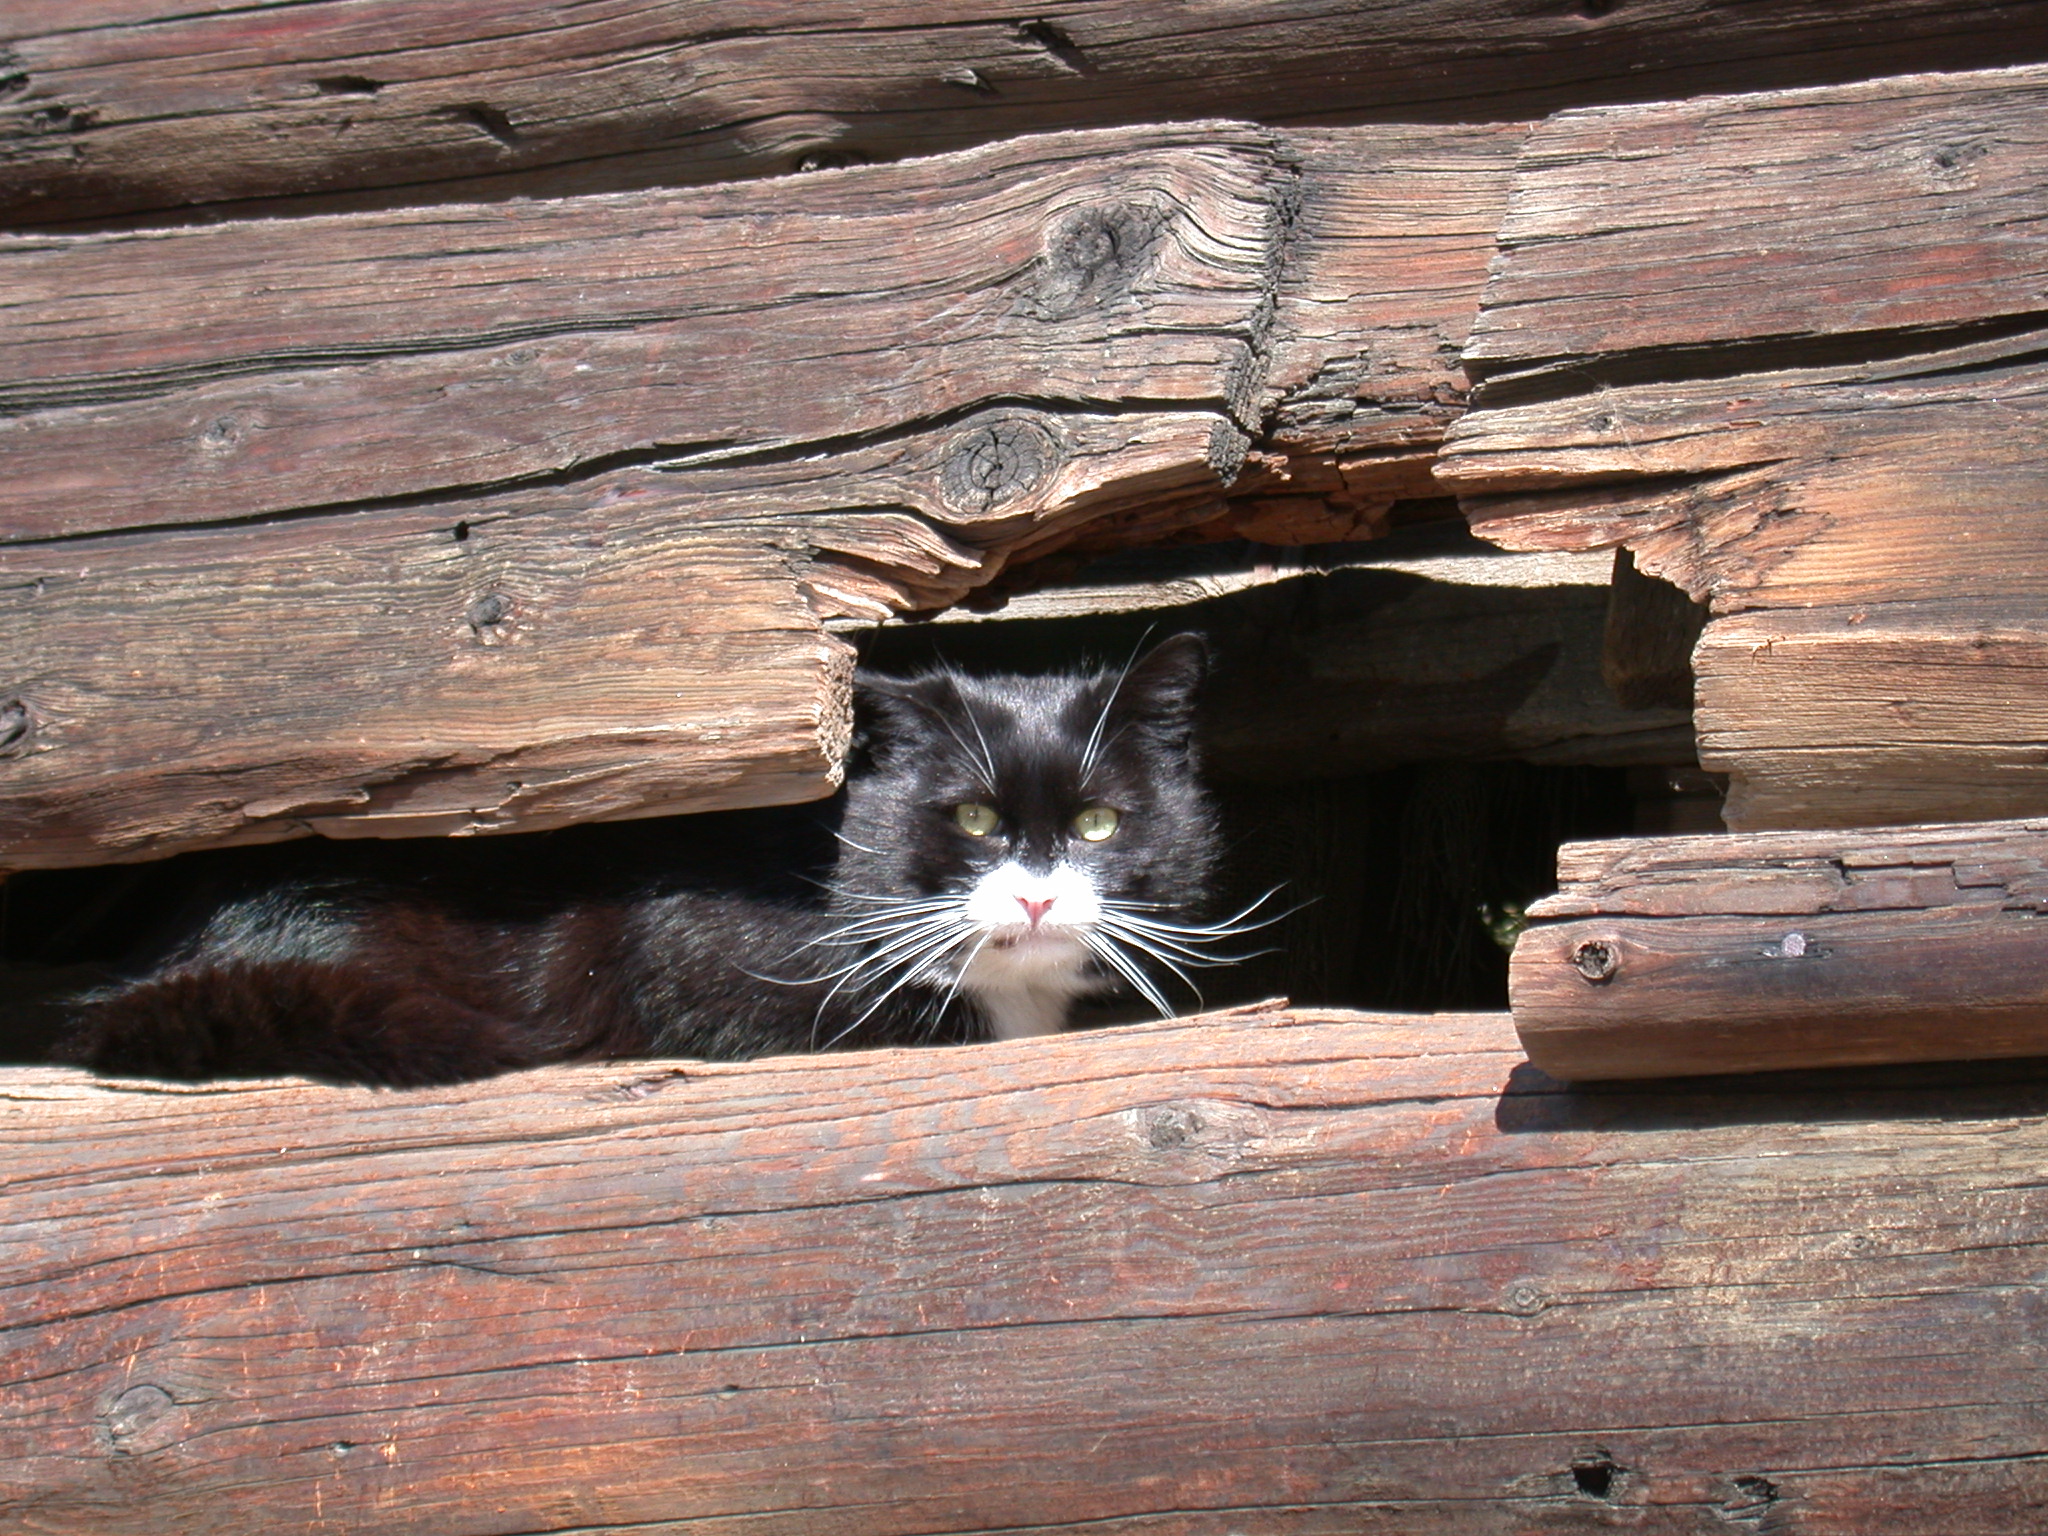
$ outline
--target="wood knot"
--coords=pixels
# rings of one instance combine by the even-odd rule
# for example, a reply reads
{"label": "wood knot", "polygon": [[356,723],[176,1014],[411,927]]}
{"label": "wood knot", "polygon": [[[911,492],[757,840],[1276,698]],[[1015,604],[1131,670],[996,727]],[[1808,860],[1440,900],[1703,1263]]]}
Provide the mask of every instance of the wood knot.
{"label": "wood knot", "polygon": [[204,450],[215,453],[227,452],[239,447],[246,434],[246,428],[242,420],[231,414],[218,417],[206,426],[199,435],[200,444]]}
{"label": "wood knot", "polygon": [[1619,944],[1611,939],[1587,939],[1574,946],[1571,958],[1573,966],[1588,983],[1600,984],[1608,982],[1617,974],[1620,966]]}
{"label": "wood knot", "polygon": [[515,605],[512,597],[500,592],[490,592],[471,602],[464,617],[472,632],[480,638],[506,620],[513,612]]}
{"label": "wood knot", "polygon": [[1545,1310],[1549,1299],[1541,1288],[1530,1282],[1519,1282],[1509,1288],[1502,1302],[1502,1310],[1514,1316],[1531,1317]]}
{"label": "wood knot", "polygon": [[1156,1150],[1166,1150],[1185,1145],[1199,1135],[1205,1124],[1197,1112],[1182,1106],[1164,1106],[1154,1110],[1145,1117],[1145,1133],[1148,1144]]}
{"label": "wood knot", "polygon": [[169,1426],[166,1422],[176,1414],[178,1405],[169,1392],[151,1383],[125,1389],[100,1415],[100,1422],[113,1449],[120,1454],[132,1454],[154,1448],[146,1439],[152,1429]]}
{"label": "wood knot", "polygon": [[1978,184],[1977,163],[1989,153],[1988,147],[1982,143],[1965,140],[1934,145],[1924,156],[1924,173],[1927,184],[1938,190],[1951,192],[1974,189]]}
{"label": "wood knot", "polygon": [[961,513],[985,516],[1030,494],[1048,480],[1065,457],[1065,446],[1053,427],[1027,412],[1012,412],[981,420],[957,436],[946,448],[939,470],[939,490],[945,505]]}
{"label": "wood knot", "polygon": [[24,699],[16,697],[0,701],[0,758],[12,758],[24,756],[33,749],[40,720],[36,713]]}
{"label": "wood knot", "polygon": [[1127,203],[1074,210],[1054,224],[1034,273],[1030,292],[1031,308],[1043,319],[1062,319],[1127,298],[1136,283],[1153,265],[1167,220],[1164,210],[1137,204]]}

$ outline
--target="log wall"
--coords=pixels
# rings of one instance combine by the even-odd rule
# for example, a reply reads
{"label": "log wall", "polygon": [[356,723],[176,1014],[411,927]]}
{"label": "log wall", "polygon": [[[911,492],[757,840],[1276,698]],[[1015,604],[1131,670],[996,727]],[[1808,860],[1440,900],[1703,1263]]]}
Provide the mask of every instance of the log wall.
{"label": "log wall", "polygon": [[609,1530],[787,1533],[1046,1531],[1338,1533],[1569,1530],[2009,1533],[2033,1528],[2048,1491],[2037,1255],[2048,1086],[2037,1066],[1566,1092],[1525,1065],[1505,1017],[1374,1018],[1251,1012],[1055,1041],[723,1066],[656,1062],[556,1070],[417,1095],[251,1083],[168,1090],[21,1070],[0,1084],[9,1160],[0,1197],[0,1526],[41,1536],[433,1531],[445,1536]]}
{"label": "log wall", "polygon": [[852,651],[823,624],[953,602],[1019,560],[1067,545],[1109,547],[1189,530],[1312,540],[1372,531],[1394,500],[1428,489],[1429,456],[1456,408],[1448,384],[1484,271],[1520,129],[1354,130],[1297,136],[1215,125],[1034,139],[954,157],[778,184],[0,243],[0,266],[21,323],[8,332],[0,550],[0,865],[86,863],[285,836],[473,832],[817,797],[837,782]]}
{"label": "log wall", "polygon": [[1701,765],[1731,774],[1727,818],[1732,828],[1825,827],[2035,815],[2048,806],[2048,690],[2041,687],[2040,573],[2048,564],[2048,471],[2037,448],[2048,428],[2041,361],[2048,70],[1886,80],[1834,89],[1564,113],[1538,128],[1523,150],[1498,261],[1465,357],[1478,385],[1438,469],[1484,538],[1520,550],[1627,546],[1641,568],[1680,585],[1715,611],[1694,655]]}
{"label": "log wall", "polygon": [[[1109,549],[1192,537],[1304,543],[1378,535],[1398,504],[1454,490],[1483,536],[1516,549],[1620,549],[1715,610],[1694,654],[1701,763],[1729,774],[1731,826],[1855,825],[2037,814],[2048,791],[2035,619],[2044,491],[2036,458],[2041,67],[1557,114],[1541,125],[1276,131],[1229,123],[1041,137],[929,160],[723,187],[116,234],[14,237],[0,251],[13,309],[0,518],[0,866],[92,862],[277,837],[489,831],[824,795],[836,778],[851,654],[825,624],[935,608]],[[1667,658],[1653,703],[1687,703]]]}
{"label": "log wall", "polygon": [[1060,0],[1024,15],[951,0],[905,0],[853,10],[809,0],[750,6],[744,24],[679,0],[601,0],[569,16],[540,0],[308,0],[259,6],[132,0],[12,0],[0,25],[0,217],[20,225],[239,201],[245,213],[564,194],[686,184],[949,151],[1029,132],[1221,116],[1288,124],[1521,119],[1568,106],[1841,81],[1914,69],[1964,69],[2048,59],[2048,6],[2018,0],[1804,0],[1760,6],[1717,0],[1371,0],[1208,0],[1196,7],[1153,0]]}

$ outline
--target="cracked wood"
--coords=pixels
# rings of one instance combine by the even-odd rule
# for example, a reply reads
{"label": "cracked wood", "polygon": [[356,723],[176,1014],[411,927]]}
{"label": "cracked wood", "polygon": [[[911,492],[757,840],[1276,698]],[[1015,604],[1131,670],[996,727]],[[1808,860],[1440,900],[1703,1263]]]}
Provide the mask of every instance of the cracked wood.
{"label": "cracked wood", "polygon": [[1634,839],[1566,845],[1559,854],[1560,892],[1534,904],[1509,964],[1514,1021],[1532,1060],[1554,1076],[1587,1079],[2048,1054],[2048,820],[1836,831]]}
{"label": "cracked wood", "polygon": [[1694,654],[1701,764],[1732,775],[1726,814],[1731,827],[1839,826],[2028,815],[2048,810],[2048,693],[2036,686],[2041,572],[2048,560],[2048,473],[2036,448],[2048,427],[2042,340],[2048,322],[2047,69],[2029,68],[1561,115],[1536,130],[1521,159],[1497,265],[1467,350],[1476,407],[1456,425],[1437,470],[1484,538],[1516,550],[1627,547],[1640,568],[1678,584],[1715,611]]}
{"label": "cracked wood", "polygon": [[1459,405],[1452,366],[1478,292],[1521,128],[1361,129],[1286,137],[1229,124],[1040,138],[947,158],[762,185],[135,234],[15,239],[0,248],[19,323],[5,335],[8,475],[0,499],[0,865],[94,862],[291,836],[474,832],[814,797],[832,789],[846,733],[849,651],[823,620],[945,606],[1028,558],[1173,534],[1318,539],[1373,533],[1396,498],[1426,490],[1428,456]]}
{"label": "cracked wood", "polygon": [[744,21],[673,0],[595,0],[569,14],[539,0],[305,0],[259,7],[138,0],[10,0],[0,74],[0,204],[18,225],[241,199],[293,199],[283,207],[313,208],[604,191],[711,181],[954,150],[1027,132],[1228,115],[1278,122],[1506,120],[1569,106],[2020,62],[2048,56],[2048,5],[1927,0],[1794,0],[1765,7],[1668,0],[1569,5],[1542,0],[1220,0],[1193,12],[1147,0],[1062,0],[1022,15],[938,0],[844,8],[797,1],[749,7]]}
{"label": "cracked wood", "polygon": [[1822,1529],[2022,1530],[2047,1491],[2033,1274],[2048,1085],[2037,1068],[1567,1092],[1523,1064],[1505,1016],[1387,1017],[1255,1010],[1039,1042],[720,1065],[652,1061],[556,1070],[414,1095],[275,1084],[115,1085],[45,1068],[0,1077],[9,1159],[0,1296],[9,1413],[0,1427],[0,1521],[49,1535],[352,1531],[403,1512],[443,1533],[748,1529],[783,1536],[1030,1529],[1498,1532],[1599,1519],[1662,1532],[1717,1530],[1774,1507]]}

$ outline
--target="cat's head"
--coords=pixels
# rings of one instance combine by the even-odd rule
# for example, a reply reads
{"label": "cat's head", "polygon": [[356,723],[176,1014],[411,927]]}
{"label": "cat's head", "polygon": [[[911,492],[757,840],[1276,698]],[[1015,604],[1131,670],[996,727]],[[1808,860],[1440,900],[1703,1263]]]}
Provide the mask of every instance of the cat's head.
{"label": "cat's head", "polygon": [[1216,862],[1216,819],[1199,781],[1193,748],[1194,698],[1207,665],[1201,637],[1186,633],[1164,641],[1126,666],[1079,674],[974,677],[947,670],[860,678],[858,754],[847,797],[834,902],[846,914],[890,908],[905,916],[911,962],[977,996],[1000,1034],[1036,1033],[1029,1016],[1050,1012],[1056,1029],[1069,999],[1113,976],[1160,991],[1175,934],[1206,902]]}

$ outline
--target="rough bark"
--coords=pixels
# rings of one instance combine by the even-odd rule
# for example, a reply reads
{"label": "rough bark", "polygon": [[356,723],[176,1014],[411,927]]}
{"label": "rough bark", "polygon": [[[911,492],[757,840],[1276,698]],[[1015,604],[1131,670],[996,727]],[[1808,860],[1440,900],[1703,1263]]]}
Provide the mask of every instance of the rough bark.
{"label": "rough bark", "polygon": [[1510,987],[1516,1023],[1533,1062],[1560,1078],[1593,1079],[2048,1054],[2048,821],[2023,821],[1846,832],[1792,832],[1568,844],[1559,853],[1560,892],[1534,905],[1510,963]]}
{"label": "rough bark", "polygon": [[568,13],[538,0],[313,0],[258,6],[131,0],[11,0],[0,104],[0,205],[17,225],[256,198],[312,209],[618,190],[684,184],[952,150],[1027,132],[1224,115],[1287,123],[1512,119],[1574,105],[1841,81],[1911,69],[1980,67],[2048,59],[2048,6],[1903,0],[1809,0],[1766,7],[1702,0],[1560,3],[1549,0],[1216,0],[1194,8],[1148,0],[1064,0],[1024,15],[938,0],[848,9],[797,0],[748,7],[744,20],[671,0],[597,0]]}
{"label": "rough bark", "polygon": [[1523,157],[1498,263],[1465,356],[1480,383],[1438,469],[1483,537],[1517,549],[1629,548],[1641,570],[1674,582],[1715,610],[1695,655],[1701,764],[1731,773],[1728,822],[1738,828],[1857,825],[2037,814],[2048,807],[2048,694],[2032,683],[2048,532],[2048,471],[2037,448],[2048,428],[2048,378],[2039,361],[2048,269],[2047,70],[2021,69],[1558,116],[1536,132]]}
{"label": "rough bark", "polygon": [[1567,1092],[1522,1064],[1504,1016],[1396,1019],[1250,1012],[1066,1040],[726,1066],[657,1062],[561,1070],[419,1095],[252,1083],[166,1091],[35,1069],[6,1075],[5,1415],[0,1421],[0,1521],[39,1536],[431,1529],[443,1535],[611,1530],[784,1533],[1035,1531],[1501,1532],[1617,1525],[1652,1532],[1940,1530],[1950,1536],[2031,1529],[2048,1490],[2037,1274],[2048,1083],[2038,1068]]}
{"label": "rough bark", "polygon": [[1302,540],[1373,532],[1394,500],[1426,486],[1429,454],[1458,405],[1448,385],[1482,276],[1520,129],[1364,130],[1297,135],[1210,125],[1035,139],[954,157],[764,185],[119,235],[21,238],[0,248],[18,322],[6,335],[0,536],[0,864],[85,863],[274,837],[483,831],[822,795],[838,774],[851,652],[822,623],[942,605],[1061,545],[1292,527]]}

